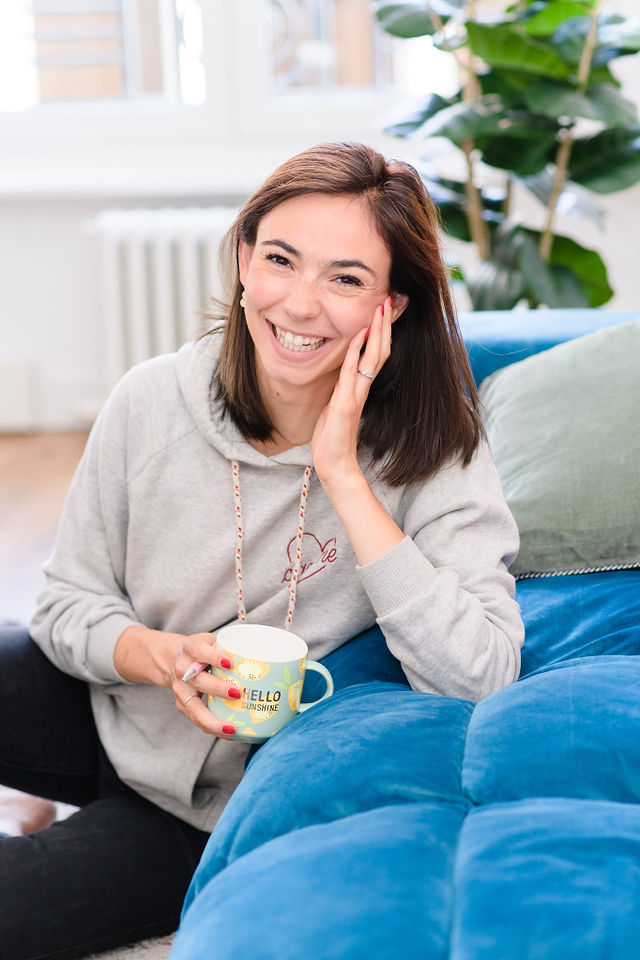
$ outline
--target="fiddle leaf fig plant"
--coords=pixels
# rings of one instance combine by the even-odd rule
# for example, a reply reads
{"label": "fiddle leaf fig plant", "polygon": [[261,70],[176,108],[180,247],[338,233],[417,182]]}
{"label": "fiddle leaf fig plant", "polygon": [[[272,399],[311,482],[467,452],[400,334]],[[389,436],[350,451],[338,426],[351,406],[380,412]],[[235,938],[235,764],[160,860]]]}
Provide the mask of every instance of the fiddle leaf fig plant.
{"label": "fiddle leaf fig plant", "polygon": [[[635,105],[625,98],[610,67],[614,60],[640,52],[640,19],[626,18],[604,9],[604,0],[518,0],[497,13],[495,0],[407,0],[400,2],[377,0],[373,6],[379,25],[392,36],[407,39],[429,35],[435,47],[450,54],[457,61],[459,88],[451,98],[428,93],[419,108],[385,128],[387,133],[425,146],[419,166],[425,184],[438,207],[446,234],[475,245],[478,266],[460,273],[475,309],[509,309],[520,302],[551,307],[600,306],[613,296],[602,257],[572,239],[554,232],[558,213],[594,218],[601,225],[604,216],[593,195],[621,191],[640,181],[640,122]],[[514,200],[522,189],[529,192],[544,207],[543,226],[537,230],[523,224]],[[447,165],[449,170],[459,168],[459,175],[444,176],[431,148],[435,137],[447,143],[461,162]]]}

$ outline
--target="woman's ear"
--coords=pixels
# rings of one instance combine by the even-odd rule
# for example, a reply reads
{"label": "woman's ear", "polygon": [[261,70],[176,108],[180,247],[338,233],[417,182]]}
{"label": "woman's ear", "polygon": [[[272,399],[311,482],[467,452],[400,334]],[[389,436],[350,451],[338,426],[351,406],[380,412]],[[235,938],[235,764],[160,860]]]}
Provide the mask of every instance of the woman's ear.
{"label": "woman's ear", "polygon": [[239,278],[242,285],[245,285],[253,250],[253,246],[249,245],[245,240],[239,238],[238,245],[238,260]]}
{"label": "woman's ear", "polygon": [[391,294],[393,306],[392,307],[392,323],[400,317],[406,308],[409,302],[409,297],[406,295],[393,293]]}

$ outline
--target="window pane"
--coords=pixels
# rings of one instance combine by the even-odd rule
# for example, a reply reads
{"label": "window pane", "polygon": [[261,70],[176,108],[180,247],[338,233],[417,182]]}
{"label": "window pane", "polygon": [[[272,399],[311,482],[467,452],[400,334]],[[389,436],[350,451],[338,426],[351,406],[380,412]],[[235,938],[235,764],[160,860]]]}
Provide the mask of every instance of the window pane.
{"label": "window pane", "polygon": [[203,24],[199,0],[176,0],[175,5],[178,40],[177,48],[178,58],[178,69],[183,103],[197,105],[204,103],[206,96],[206,81],[203,60]]}
{"label": "window pane", "polygon": [[46,103],[153,98],[197,104],[204,102],[205,89],[202,62],[202,27],[198,0],[38,0],[0,0],[0,110],[26,110]]}
{"label": "window pane", "polygon": [[0,3],[0,111],[18,111],[30,109],[37,105],[39,99],[33,17],[30,0],[16,0],[15,3]]}
{"label": "window pane", "polygon": [[327,89],[332,87],[359,86],[375,87],[390,81],[390,60],[386,38],[376,31],[368,0],[271,0],[273,80],[277,90],[303,88]]}
{"label": "window pane", "polygon": [[107,98],[113,99],[125,96],[125,75],[122,13],[119,1],[99,3],[59,3],[48,0],[33,0],[33,17],[40,103],[53,101]]}
{"label": "window pane", "polygon": [[390,37],[378,26],[369,0],[270,0],[272,35],[271,39],[274,92],[314,89],[319,92],[348,87],[376,89],[392,89],[401,94],[422,96],[426,90],[448,96],[457,90],[459,84],[455,59],[449,54],[439,51],[428,36],[408,40]]}

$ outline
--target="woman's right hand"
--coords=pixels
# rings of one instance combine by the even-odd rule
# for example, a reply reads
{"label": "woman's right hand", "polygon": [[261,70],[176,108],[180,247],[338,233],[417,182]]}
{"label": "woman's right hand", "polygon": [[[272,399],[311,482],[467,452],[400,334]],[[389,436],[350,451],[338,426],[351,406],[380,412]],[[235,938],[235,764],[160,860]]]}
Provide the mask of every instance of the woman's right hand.
{"label": "woman's right hand", "polygon": [[235,731],[233,724],[225,723],[214,716],[200,697],[201,694],[237,699],[241,696],[240,690],[205,670],[185,682],[181,679],[194,661],[222,669],[232,666],[224,653],[215,646],[216,634],[206,633],[187,635],[168,633],[136,625],[126,629],[119,638],[114,651],[114,664],[119,674],[127,681],[152,684],[167,687],[173,691],[178,711],[204,732],[229,740]]}

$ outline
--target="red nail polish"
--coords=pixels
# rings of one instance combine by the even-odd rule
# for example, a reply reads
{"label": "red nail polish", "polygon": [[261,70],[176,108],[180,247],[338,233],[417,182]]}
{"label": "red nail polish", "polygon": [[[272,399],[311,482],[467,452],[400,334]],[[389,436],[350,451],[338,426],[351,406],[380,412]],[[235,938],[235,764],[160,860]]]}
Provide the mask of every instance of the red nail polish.
{"label": "red nail polish", "polygon": [[232,665],[231,661],[227,658],[226,657],[221,659],[220,663],[221,667],[227,669],[231,669]]}
{"label": "red nail polish", "polygon": [[393,299],[391,295],[389,297],[390,305],[391,309],[393,306]]}
{"label": "red nail polish", "polygon": [[226,734],[235,734],[235,726],[227,724],[225,724],[222,728],[222,732]]}
{"label": "red nail polish", "polygon": [[363,343],[364,341],[365,343],[368,338],[370,330],[370,326],[366,331],[364,336]]}
{"label": "red nail polish", "polygon": [[384,315],[384,302],[381,307],[381,311],[383,317]]}
{"label": "red nail polish", "polygon": [[235,699],[240,699],[242,695],[241,691],[235,687],[230,687],[228,690],[228,697]]}

